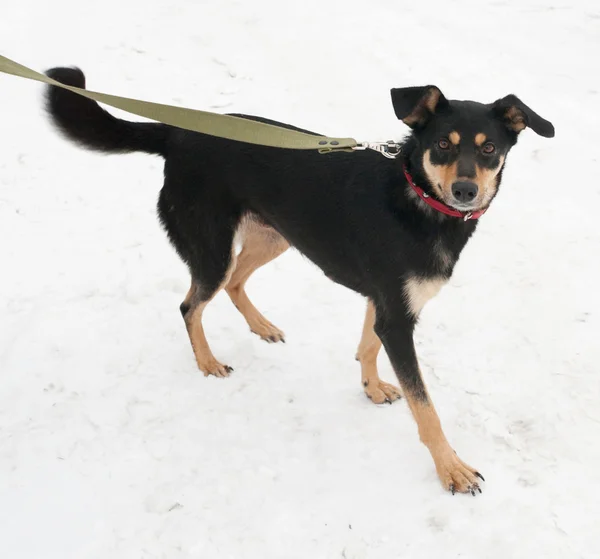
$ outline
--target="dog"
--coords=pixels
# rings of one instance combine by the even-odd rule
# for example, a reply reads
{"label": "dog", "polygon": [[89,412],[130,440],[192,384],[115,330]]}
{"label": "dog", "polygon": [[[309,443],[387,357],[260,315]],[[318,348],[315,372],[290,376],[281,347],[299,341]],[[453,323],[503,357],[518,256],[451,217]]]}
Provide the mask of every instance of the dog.
{"label": "dog", "polygon": [[[470,101],[449,101],[435,85],[391,89],[391,98],[396,117],[411,129],[396,159],[388,159],[371,150],[322,154],[312,151],[274,148],[238,142],[155,123],[136,123],[115,118],[95,102],[51,85],[46,90],[47,109],[54,124],[67,138],[88,149],[109,153],[145,152],[165,157],[164,184],[159,196],[158,214],[171,242],[191,273],[191,286],[180,308],[198,366],[205,374],[226,378],[233,369],[213,357],[201,324],[204,308],[224,288],[255,334],[270,342],[284,342],[284,334],[256,309],[245,292],[245,284],[253,272],[293,246],[318,266],[330,279],[366,297],[367,310],[357,354],[365,393],[375,403],[391,402],[404,395],[417,424],[420,440],[428,447],[443,487],[452,492],[477,494],[483,475],[460,459],[447,440],[420,372],[412,335],[422,307],[448,282],[462,250],[476,228],[477,220],[497,195],[508,153],[526,126],[543,137],[554,137],[554,126],[512,94],[487,104]],[[383,344],[402,388],[380,381],[375,360]],[[64,84],[85,88],[85,76],[78,68],[54,68],[46,74]],[[234,115],[312,134],[299,128],[258,117]],[[235,248],[238,241],[242,247],[238,255]]]}

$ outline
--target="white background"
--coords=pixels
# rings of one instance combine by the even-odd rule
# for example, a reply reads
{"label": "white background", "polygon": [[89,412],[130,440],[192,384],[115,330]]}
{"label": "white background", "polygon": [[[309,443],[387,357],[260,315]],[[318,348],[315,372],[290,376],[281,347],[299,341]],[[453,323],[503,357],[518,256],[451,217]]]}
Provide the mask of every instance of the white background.
{"label": "white background", "polygon": [[[598,183],[600,12],[597,3],[527,0],[516,2],[270,1],[30,1],[13,2],[0,21],[1,53],[37,69],[74,64],[86,70],[89,88],[201,109],[259,114],[332,135],[374,140],[403,137],[407,129],[395,119],[389,98],[389,88],[434,83],[450,98],[489,102],[513,92],[557,127],[556,139],[543,139],[526,129],[509,158],[500,194],[464,252],[451,283],[425,309],[416,337],[422,368],[447,434],[460,456],[487,476],[483,496],[453,496],[441,490],[429,453],[421,444],[405,401],[377,408],[363,394],[355,356],[365,303],[291,251],[255,275],[248,289],[257,306],[287,334],[287,345],[269,345],[254,337],[225,295],[219,295],[205,313],[206,333],[217,357],[236,368],[231,379],[205,378],[197,371],[178,307],[189,286],[187,272],[167,242],[154,214],[162,176],[162,160],[145,155],[99,156],[67,144],[50,129],[42,109],[40,85],[0,75],[0,556],[10,559],[353,558],[598,558],[600,377],[598,266],[600,194]],[[379,363],[384,380],[395,378],[384,354]]]}

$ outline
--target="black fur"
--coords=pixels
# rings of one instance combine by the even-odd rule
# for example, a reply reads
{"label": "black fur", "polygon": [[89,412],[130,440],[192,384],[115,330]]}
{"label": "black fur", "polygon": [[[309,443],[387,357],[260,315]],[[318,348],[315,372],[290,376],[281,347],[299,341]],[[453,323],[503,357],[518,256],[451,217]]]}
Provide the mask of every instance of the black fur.
{"label": "black fur", "polygon": [[[63,135],[89,149],[111,153],[125,153],[139,151],[166,156],[166,143],[169,131],[166,125],[154,123],[133,123],[115,118],[96,103],[81,96],[50,86],[47,90],[47,106],[53,122]],[[79,68],[55,68],[45,72],[48,76],[62,83],[85,89],[85,76]]]}
{"label": "black fur", "polygon": [[[436,87],[393,89],[392,98],[396,114],[414,129],[403,145],[403,156],[391,161],[372,151],[320,155],[316,152],[271,148],[241,143],[162,125],[130,123],[114,118],[94,102],[58,88],[48,87],[48,110],[61,132],[85,147],[106,152],[144,151],[165,156],[165,180],[158,204],[159,216],[172,242],[201,289],[200,299],[207,300],[221,284],[229,265],[234,234],[243,214],[252,213],[274,228],[331,279],[373,300],[376,308],[376,331],[381,339],[405,392],[424,402],[428,399],[419,373],[412,335],[416,319],[403,290],[407,279],[448,278],[477,223],[439,214],[416,197],[408,185],[401,166],[406,163],[416,182],[431,196],[440,198],[440,190],[424,168],[424,154],[429,153],[433,165],[448,166],[456,162],[465,178],[473,177],[476,169],[495,168],[517,141],[517,133],[503,117],[513,105],[535,131],[546,136],[554,135],[552,126],[512,95],[492,105],[447,100]],[[59,68],[48,73],[57,80],[83,87],[84,77],[80,70]],[[474,134],[483,133],[493,142],[495,153],[486,154],[472,143]],[[445,137],[454,129],[462,136],[461,145],[443,149]],[[494,191],[501,181],[501,170],[495,178]]]}

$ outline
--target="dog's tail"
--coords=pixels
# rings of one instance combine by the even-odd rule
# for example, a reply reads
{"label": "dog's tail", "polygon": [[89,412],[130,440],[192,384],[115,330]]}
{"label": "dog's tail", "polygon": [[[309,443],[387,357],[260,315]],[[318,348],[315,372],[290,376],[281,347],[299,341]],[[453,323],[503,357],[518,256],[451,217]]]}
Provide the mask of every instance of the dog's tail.
{"label": "dog's tail", "polygon": [[[48,86],[46,93],[46,106],[54,124],[64,136],[88,149],[109,153],[125,153],[139,151],[166,156],[169,126],[158,123],[139,123],[122,120],[113,116],[102,108],[94,101],[72,92],[55,86]],[[65,84],[85,89],[85,77],[81,69],[59,67],[46,71],[47,76]]]}

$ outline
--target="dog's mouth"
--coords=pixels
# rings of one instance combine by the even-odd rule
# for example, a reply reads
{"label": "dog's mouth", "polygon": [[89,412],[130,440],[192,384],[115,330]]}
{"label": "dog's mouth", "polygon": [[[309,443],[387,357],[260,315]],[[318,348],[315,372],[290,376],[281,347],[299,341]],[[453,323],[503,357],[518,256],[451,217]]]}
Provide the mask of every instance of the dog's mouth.
{"label": "dog's mouth", "polygon": [[444,204],[453,209],[463,212],[472,212],[477,211],[482,209],[482,201],[478,195],[474,200],[468,202],[462,202],[458,200],[453,196],[451,194],[447,194],[443,188],[438,184],[439,191],[437,194],[439,198]]}
{"label": "dog's mouth", "polygon": [[452,208],[462,212],[473,212],[482,209],[478,203],[469,203],[471,204],[460,203],[453,200],[452,202],[444,201],[445,204]]}

